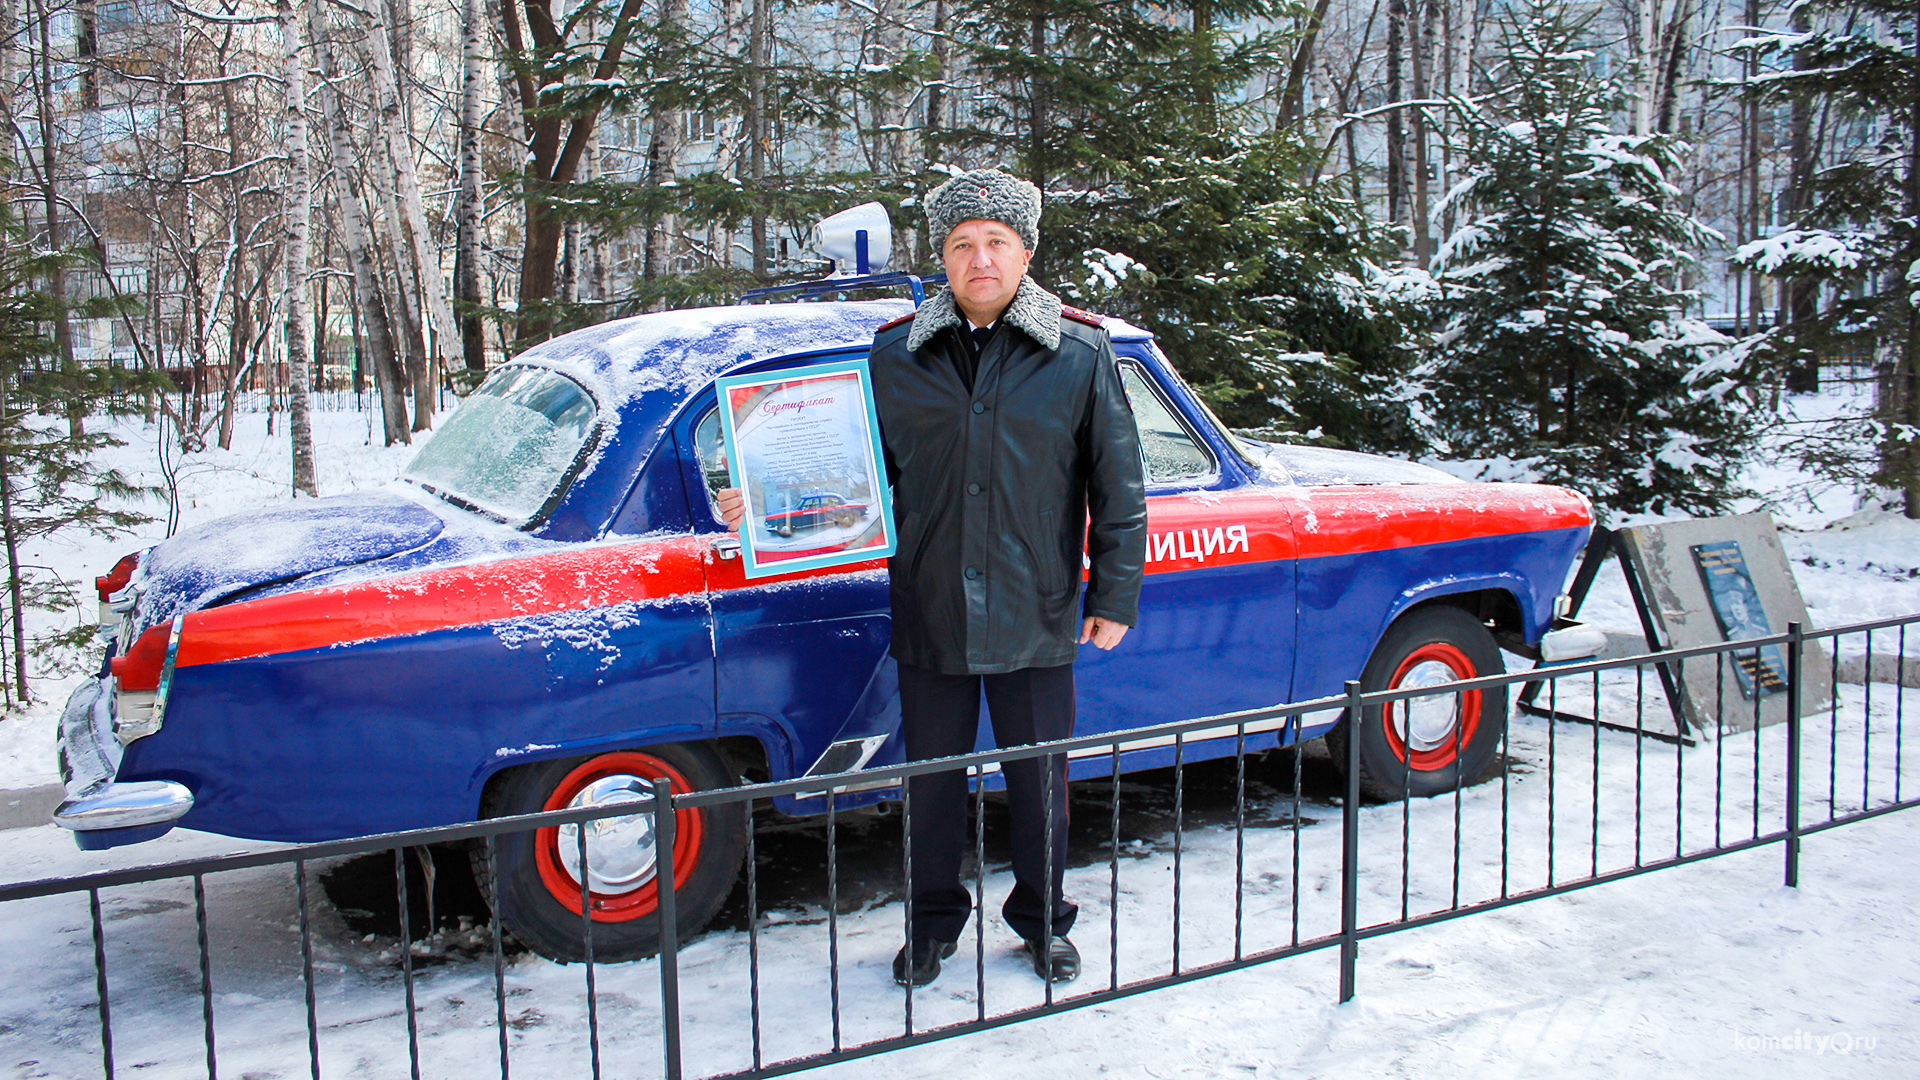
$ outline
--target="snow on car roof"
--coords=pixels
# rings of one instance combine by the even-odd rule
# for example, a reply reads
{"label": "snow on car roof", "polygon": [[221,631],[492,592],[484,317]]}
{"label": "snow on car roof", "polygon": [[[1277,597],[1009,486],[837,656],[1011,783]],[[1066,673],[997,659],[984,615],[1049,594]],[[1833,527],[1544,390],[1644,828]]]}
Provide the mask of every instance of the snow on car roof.
{"label": "snow on car roof", "polygon": [[852,302],[798,303],[697,308],[645,314],[580,329],[524,351],[515,360],[534,362],[564,373],[592,389],[603,411],[617,411],[630,401],[653,391],[668,391],[681,398],[737,365],[754,360],[869,343],[877,326],[914,310],[910,300],[876,300]]}
{"label": "snow on car roof", "polygon": [[[532,347],[515,358],[558,370],[592,389],[603,410],[615,411],[644,393],[666,389],[681,398],[736,366],[754,360],[870,343],[876,327],[915,310],[904,298],[865,301],[785,303],[698,308],[643,314],[584,328]],[[1113,340],[1142,340],[1152,337],[1147,330],[1110,316],[1103,323]]]}

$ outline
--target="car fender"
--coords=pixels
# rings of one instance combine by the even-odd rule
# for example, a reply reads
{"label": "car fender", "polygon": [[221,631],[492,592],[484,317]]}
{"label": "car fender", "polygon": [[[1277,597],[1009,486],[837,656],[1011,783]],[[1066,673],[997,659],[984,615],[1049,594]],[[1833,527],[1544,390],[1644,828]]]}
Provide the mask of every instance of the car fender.
{"label": "car fender", "polygon": [[1413,607],[1450,597],[1474,594],[1489,590],[1497,590],[1507,593],[1528,623],[1529,640],[1537,640],[1537,633],[1532,633],[1534,621],[1527,598],[1532,591],[1530,582],[1518,573],[1508,571],[1442,579],[1417,583],[1401,592],[1376,630],[1374,636],[1376,643],[1392,624]]}
{"label": "car fender", "polygon": [[519,747],[500,747],[476,764],[470,773],[468,786],[473,815],[477,820],[485,787],[496,777],[511,769],[553,760],[589,756],[610,751],[638,749],[675,743],[712,740],[715,731],[709,724],[683,723],[653,725],[643,728],[550,744],[531,742]]}

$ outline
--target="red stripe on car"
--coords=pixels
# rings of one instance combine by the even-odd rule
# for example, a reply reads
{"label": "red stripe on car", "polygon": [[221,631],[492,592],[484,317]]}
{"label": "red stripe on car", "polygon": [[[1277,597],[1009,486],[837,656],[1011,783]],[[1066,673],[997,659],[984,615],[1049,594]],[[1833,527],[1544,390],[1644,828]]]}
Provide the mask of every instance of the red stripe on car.
{"label": "red stripe on car", "polygon": [[[417,572],[371,581],[309,590],[193,612],[185,618],[176,667],[187,667],[578,610],[885,568],[880,559],[747,581],[739,559],[714,559],[709,534],[623,545],[612,545]],[[1249,490],[1150,497],[1146,573],[1156,574],[1292,558],[1312,558],[1584,526],[1592,522],[1586,502],[1573,492],[1541,485],[1471,485],[1477,498],[1462,506],[1459,485],[1423,485]]]}

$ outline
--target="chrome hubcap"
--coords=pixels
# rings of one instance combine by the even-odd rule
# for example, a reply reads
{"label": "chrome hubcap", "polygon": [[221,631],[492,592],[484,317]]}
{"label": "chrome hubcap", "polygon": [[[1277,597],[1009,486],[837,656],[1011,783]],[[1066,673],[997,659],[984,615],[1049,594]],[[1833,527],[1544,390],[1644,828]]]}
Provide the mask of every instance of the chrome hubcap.
{"label": "chrome hubcap", "polygon": [[[656,849],[652,813],[599,819],[585,824],[590,891],[604,895],[630,892],[654,877],[656,864]],[[598,779],[581,790],[568,804],[569,810],[627,803],[650,803],[652,795],[649,780],[625,774]],[[558,858],[575,883],[581,881],[579,825],[569,824],[558,827]]]}
{"label": "chrome hubcap", "polygon": [[[1459,722],[1461,702],[1460,694],[1423,697],[1391,703],[1392,724],[1401,741],[1413,751],[1424,752],[1451,745]],[[1458,676],[1450,666],[1440,661],[1428,660],[1416,664],[1405,673],[1395,688],[1404,690],[1434,688],[1457,681]]]}

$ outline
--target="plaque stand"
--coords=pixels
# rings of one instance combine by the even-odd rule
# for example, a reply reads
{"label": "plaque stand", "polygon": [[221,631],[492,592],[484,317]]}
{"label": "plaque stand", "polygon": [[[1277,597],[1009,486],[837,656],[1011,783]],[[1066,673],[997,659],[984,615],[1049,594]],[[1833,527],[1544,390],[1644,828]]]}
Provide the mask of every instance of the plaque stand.
{"label": "plaque stand", "polygon": [[[1619,534],[1603,526],[1596,526],[1585,549],[1579,568],[1569,590],[1569,618],[1577,614],[1605,562],[1613,558],[1620,567],[1641,624],[1649,654],[1656,654],[1664,650],[1654,614],[1650,607],[1642,584],[1628,563],[1628,557]],[[1652,731],[1540,706],[1535,702],[1547,684],[1544,680],[1527,682],[1518,697],[1517,706],[1522,713],[1551,720],[1580,723],[1676,745],[1695,746],[1681,700],[1679,683],[1669,662],[1661,662],[1655,665],[1677,731],[1673,734]]]}

